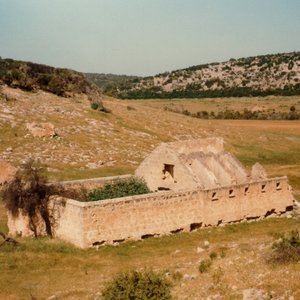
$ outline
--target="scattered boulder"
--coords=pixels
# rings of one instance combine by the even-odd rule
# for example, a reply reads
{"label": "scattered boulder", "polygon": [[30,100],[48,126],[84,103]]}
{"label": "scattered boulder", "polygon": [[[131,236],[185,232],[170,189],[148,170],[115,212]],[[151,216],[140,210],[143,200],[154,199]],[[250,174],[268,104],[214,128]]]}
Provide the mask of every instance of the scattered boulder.
{"label": "scattered boulder", "polygon": [[251,180],[254,181],[263,180],[267,179],[267,174],[264,168],[261,164],[257,163],[256,163],[252,166],[251,175]]}
{"label": "scattered boulder", "polygon": [[295,213],[300,214],[300,202],[299,202],[296,200],[294,200],[294,212],[297,212]]}
{"label": "scattered boulder", "polygon": [[205,240],[204,243],[203,243],[205,248],[208,248],[210,245],[209,241]]}
{"label": "scattered boulder", "polygon": [[206,251],[201,247],[197,247],[196,252],[199,253]]}
{"label": "scattered boulder", "polygon": [[194,280],[198,277],[197,276],[196,274],[185,274],[184,273],[183,280],[188,281]]}
{"label": "scattered boulder", "polygon": [[27,123],[26,126],[27,130],[35,137],[53,137],[57,135],[53,124],[49,123],[38,123],[35,122],[31,123]]}

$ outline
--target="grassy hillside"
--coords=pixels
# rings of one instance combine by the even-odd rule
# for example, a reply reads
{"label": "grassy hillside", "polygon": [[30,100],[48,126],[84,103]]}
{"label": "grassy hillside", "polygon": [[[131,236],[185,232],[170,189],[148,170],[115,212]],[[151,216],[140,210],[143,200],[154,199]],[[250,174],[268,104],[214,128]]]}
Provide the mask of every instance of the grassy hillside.
{"label": "grassy hillside", "polygon": [[222,97],[258,96],[275,95],[300,95],[300,52],[269,55],[265,55],[235,59],[231,59],[227,62],[198,65],[184,69],[167,72],[153,76],[128,81],[120,85],[116,85],[115,89],[110,91],[111,94],[120,98],[136,99],[163,98],[191,98]]}
{"label": "grassy hillside", "polygon": [[[138,165],[151,150],[160,143],[177,140],[215,136],[224,137],[226,148],[231,151],[248,167],[257,161],[263,164],[271,175],[288,175],[294,188],[300,190],[300,121],[228,120],[202,120],[165,110],[166,105],[177,108],[182,107],[191,111],[205,110],[210,111],[222,110],[226,107],[242,110],[245,108],[262,107],[267,110],[286,111],[293,105],[299,111],[299,97],[278,97],[230,99],[200,100],[148,100],[134,101],[120,100],[104,97],[103,101],[105,106],[112,110],[111,115],[92,110],[86,96],[68,99],[59,97],[45,92],[31,93],[7,88],[7,92],[13,93],[15,101],[6,101],[0,97],[0,123],[2,130],[0,148],[1,157],[7,159],[17,165],[29,156],[39,159],[45,164],[52,179],[67,179],[122,174],[134,171]],[[33,138],[26,128],[26,122],[51,122],[56,129],[57,137],[51,138]]]}

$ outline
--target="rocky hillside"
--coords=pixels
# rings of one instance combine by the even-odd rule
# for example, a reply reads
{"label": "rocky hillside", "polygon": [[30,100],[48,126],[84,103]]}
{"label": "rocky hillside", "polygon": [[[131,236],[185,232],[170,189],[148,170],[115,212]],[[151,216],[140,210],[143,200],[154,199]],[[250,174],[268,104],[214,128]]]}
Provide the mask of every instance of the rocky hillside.
{"label": "rocky hillside", "polygon": [[100,96],[100,90],[92,83],[88,80],[84,74],[69,69],[55,68],[50,66],[28,62],[19,61],[11,59],[0,59],[0,86],[4,84],[13,88],[19,88],[28,91],[34,91],[41,90],[65,97],[71,97],[76,94],[85,94],[94,100]]}
{"label": "rocky hillside", "polygon": [[118,85],[113,92],[116,97],[133,99],[140,98],[191,98],[214,97],[251,96],[282,95],[300,95],[300,52],[279,54],[258,56],[236,59],[231,59],[227,62],[206,64],[194,66],[188,68],[160,74],[153,77],[137,78],[133,80],[128,80],[126,85]]}

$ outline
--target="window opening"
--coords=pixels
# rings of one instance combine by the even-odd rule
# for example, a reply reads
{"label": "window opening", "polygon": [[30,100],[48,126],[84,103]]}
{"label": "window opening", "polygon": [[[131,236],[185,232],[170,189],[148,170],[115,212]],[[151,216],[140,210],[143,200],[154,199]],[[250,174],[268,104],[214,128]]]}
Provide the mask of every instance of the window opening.
{"label": "window opening", "polygon": [[213,192],[212,195],[212,199],[213,201],[218,200],[218,197],[216,192]]}
{"label": "window opening", "polygon": [[231,189],[229,191],[229,197],[231,198],[235,197],[234,191],[235,190]]}
{"label": "window opening", "polygon": [[174,178],[174,165],[170,164],[164,164],[164,167],[163,172],[164,176],[163,179],[165,179],[169,176],[172,176],[170,177]]}
{"label": "window opening", "polygon": [[277,182],[276,185],[276,190],[281,190],[281,186],[280,182]]}

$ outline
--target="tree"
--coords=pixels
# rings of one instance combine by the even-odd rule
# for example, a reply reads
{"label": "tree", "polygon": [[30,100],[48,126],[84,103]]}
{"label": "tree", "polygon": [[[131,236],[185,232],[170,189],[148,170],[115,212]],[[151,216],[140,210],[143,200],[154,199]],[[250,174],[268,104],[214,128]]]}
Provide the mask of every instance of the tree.
{"label": "tree", "polygon": [[38,237],[37,226],[37,220],[39,213],[45,224],[46,232],[48,236],[52,237],[52,228],[48,208],[48,202],[51,191],[52,188],[47,185],[47,180],[45,176],[43,176],[43,168],[38,163],[31,159],[24,163],[16,173],[12,181],[11,181],[4,187],[3,196],[3,200],[8,211],[16,218],[21,210],[28,216],[30,229],[33,231],[35,237]]}

